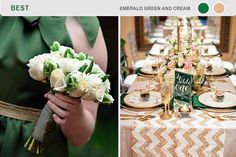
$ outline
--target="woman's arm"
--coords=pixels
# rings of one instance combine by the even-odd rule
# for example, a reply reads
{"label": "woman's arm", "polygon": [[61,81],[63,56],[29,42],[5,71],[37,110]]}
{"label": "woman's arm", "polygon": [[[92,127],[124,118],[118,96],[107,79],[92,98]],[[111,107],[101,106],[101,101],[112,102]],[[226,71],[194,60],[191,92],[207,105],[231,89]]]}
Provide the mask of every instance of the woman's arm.
{"label": "woman's arm", "polygon": [[66,22],[66,24],[67,30],[71,38],[73,46],[76,52],[81,52],[81,51],[89,53],[90,55],[94,57],[95,61],[95,63],[99,65],[100,66],[102,70],[106,71],[107,65],[107,51],[104,39],[101,28],[99,28],[99,29],[96,41],[93,48],[91,48],[88,41],[86,37],[86,35],[80,24],[75,18],[71,17],[67,17]]}
{"label": "woman's arm", "polygon": [[[54,121],[59,124],[64,134],[70,142],[74,145],[78,146],[86,143],[92,134],[95,126],[97,112],[98,104],[91,102],[79,99],[80,98],[72,98],[64,95],[58,94],[55,95],[47,94],[48,102],[49,106],[55,113],[53,116]],[[66,25],[67,29],[72,41],[73,47],[77,53],[78,52],[83,51],[88,53],[94,57],[96,63],[105,71],[107,66],[107,52],[105,43],[101,29],[99,27],[99,30],[96,41],[93,48],[91,48],[87,39],[84,31],[79,23],[75,18],[71,17],[67,17],[66,21]]]}

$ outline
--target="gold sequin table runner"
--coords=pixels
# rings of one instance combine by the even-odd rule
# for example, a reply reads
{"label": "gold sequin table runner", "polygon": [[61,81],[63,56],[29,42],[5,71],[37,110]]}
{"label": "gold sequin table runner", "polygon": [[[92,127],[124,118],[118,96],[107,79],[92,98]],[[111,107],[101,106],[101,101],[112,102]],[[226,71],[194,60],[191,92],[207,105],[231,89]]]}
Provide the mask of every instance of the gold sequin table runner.
{"label": "gold sequin table runner", "polygon": [[[164,121],[159,118],[159,111],[150,114],[157,116],[156,117],[145,121],[141,121],[136,119],[130,120],[121,120],[120,124],[121,126],[121,157],[127,157],[131,156],[136,157],[159,157],[157,156],[164,157],[206,157],[233,157],[236,153],[236,121],[222,121],[216,118],[213,118],[209,116],[201,110],[194,110],[192,113],[191,118],[180,119],[174,115],[172,119]],[[135,84],[130,88],[129,92],[141,88],[145,88],[149,81],[145,81],[141,82],[136,80]],[[121,109],[121,113],[126,113],[125,109]]]}

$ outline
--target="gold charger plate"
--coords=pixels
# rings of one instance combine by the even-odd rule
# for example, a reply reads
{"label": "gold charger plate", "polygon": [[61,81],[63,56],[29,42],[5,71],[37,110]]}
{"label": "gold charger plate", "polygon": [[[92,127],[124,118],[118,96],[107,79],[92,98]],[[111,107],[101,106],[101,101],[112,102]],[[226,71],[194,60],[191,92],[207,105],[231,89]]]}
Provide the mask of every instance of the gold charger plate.
{"label": "gold charger plate", "polygon": [[140,98],[140,91],[136,91],[132,92],[125,96],[124,99],[125,104],[131,107],[136,108],[152,108],[158,106],[162,104],[161,98],[161,94],[159,92],[153,91],[149,91],[150,96],[148,101],[142,101]]}
{"label": "gold charger plate", "polygon": [[209,72],[205,70],[204,73],[205,75],[209,76],[213,75],[214,76],[223,75],[226,71],[227,70],[221,67],[220,68],[218,67],[213,67],[212,71]]}

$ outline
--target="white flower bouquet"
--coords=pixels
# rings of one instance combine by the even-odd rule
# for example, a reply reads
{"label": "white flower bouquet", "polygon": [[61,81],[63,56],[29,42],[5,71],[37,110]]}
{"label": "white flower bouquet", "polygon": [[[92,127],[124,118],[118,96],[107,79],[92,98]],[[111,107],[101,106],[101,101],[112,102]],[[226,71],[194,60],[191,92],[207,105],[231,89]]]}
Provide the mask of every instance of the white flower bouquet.
{"label": "white flower bouquet", "polygon": [[[30,59],[28,64],[30,76],[35,80],[50,84],[52,92],[61,92],[68,95],[72,97],[77,97],[81,98],[85,100],[92,101],[96,102],[100,104],[110,104],[114,101],[112,97],[109,93],[110,89],[109,75],[104,73],[98,65],[94,63],[93,57],[81,52],[78,55],[71,47],[61,46],[58,42],[54,42],[51,48],[51,52],[42,54],[34,57]],[[29,150],[38,154],[42,152],[44,148],[47,138],[54,129],[55,124],[52,118],[52,112],[46,103],[44,108],[41,113],[40,117],[36,125],[32,135],[25,144],[25,147]]]}

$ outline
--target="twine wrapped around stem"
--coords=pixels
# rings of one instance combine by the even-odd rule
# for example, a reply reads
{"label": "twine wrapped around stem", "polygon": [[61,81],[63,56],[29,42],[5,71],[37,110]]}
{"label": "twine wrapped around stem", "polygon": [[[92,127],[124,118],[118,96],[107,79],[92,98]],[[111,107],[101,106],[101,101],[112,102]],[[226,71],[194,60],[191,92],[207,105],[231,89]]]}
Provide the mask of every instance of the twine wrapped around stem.
{"label": "twine wrapped around stem", "polygon": [[32,134],[26,142],[24,146],[26,149],[34,153],[39,154],[43,152],[46,146],[47,141],[49,137],[55,129],[56,124],[52,118],[52,114],[53,114],[52,110],[48,107],[48,104],[46,104],[42,111],[38,120],[35,126],[34,130]]}

